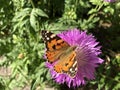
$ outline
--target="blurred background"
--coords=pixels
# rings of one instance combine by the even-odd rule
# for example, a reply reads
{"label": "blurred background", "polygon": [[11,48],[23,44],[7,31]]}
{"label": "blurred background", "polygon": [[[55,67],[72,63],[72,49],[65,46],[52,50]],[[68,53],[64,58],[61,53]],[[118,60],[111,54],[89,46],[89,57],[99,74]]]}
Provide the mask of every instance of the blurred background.
{"label": "blurred background", "polygon": [[[120,1],[118,0],[114,2],[106,2],[103,0],[0,0],[0,90],[120,90]],[[64,84],[60,85],[56,83],[52,79],[48,70],[45,66],[45,60],[43,59],[44,51],[44,44],[41,38],[40,31],[43,30],[49,30],[57,34],[65,30],[74,29],[72,28],[77,28],[81,30],[85,30],[89,33],[92,33],[100,43],[102,47],[102,53],[100,56],[105,62],[96,69],[96,79],[91,81],[86,81],[86,85],[75,88],[69,88]]]}

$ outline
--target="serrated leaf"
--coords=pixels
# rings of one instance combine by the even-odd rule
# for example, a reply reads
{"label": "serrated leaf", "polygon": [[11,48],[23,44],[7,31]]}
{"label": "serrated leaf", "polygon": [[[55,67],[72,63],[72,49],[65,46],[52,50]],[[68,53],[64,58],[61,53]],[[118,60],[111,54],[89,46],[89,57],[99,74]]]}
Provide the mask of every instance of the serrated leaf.
{"label": "serrated leaf", "polygon": [[39,24],[36,18],[37,18],[37,14],[35,13],[35,9],[32,9],[32,11],[30,15],[30,22],[31,26],[35,29],[33,30],[36,30]]}
{"label": "serrated leaf", "polygon": [[29,14],[32,9],[33,8],[26,8],[21,11],[16,13],[15,18],[14,16],[13,21],[16,21],[16,19],[20,19],[21,17],[25,17],[26,15],[30,15]]}
{"label": "serrated leaf", "polygon": [[100,20],[100,18],[99,17],[95,17],[92,22],[94,23]]}
{"label": "serrated leaf", "polygon": [[93,8],[94,9],[92,9],[87,13],[90,14],[98,12],[97,11],[97,10]]}
{"label": "serrated leaf", "polygon": [[100,0],[90,0],[90,2],[94,5],[101,5],[102,3],[102,1]]}
{"label": "serrated leaf", "polygon": [[36,8],[35,11],[36,14],[43,17],[47,17],[48,19],[48,16],[43,10]]}
{"label": "serrated leaf", "polygon": [[114,9],[109,6],[108,7],[104,9],[104,12],[108,13],[109,12],[112,14],[114,14]]}

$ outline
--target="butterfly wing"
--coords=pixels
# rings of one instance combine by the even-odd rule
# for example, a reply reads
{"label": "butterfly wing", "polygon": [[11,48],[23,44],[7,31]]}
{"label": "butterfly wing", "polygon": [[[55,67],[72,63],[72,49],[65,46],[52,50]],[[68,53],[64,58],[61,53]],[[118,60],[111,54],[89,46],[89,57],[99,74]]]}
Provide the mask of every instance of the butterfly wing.
{"label": "butterfly wing", "polygon": [[46,56],[49,62],[52,63],[56,60],[59,59],[62,53],[62,50],[63,52],[66,48],[70,47],[70,45],[59,37],[53,33],[50,32],[45,30],[42,30],[41,34],[47,49],[46,52]]}
{"label": "butterfly wing", "polygon": [[46,51],[46,56],[49,62],[52,63],[57,60],[58,60],[54,65],[54,70],[59,73],[67,73],[69,76],[74,77],[76,75],[77,67],[77,63],[76,58],[75,60],[76,55],[75,51],[74,51],[76,47],[72,47],[65,41],[58,36],[53,33],[52,33],[48,31],[44,30],[40,33],[42,33],[42,37],[46,46],[47,50]]}
{"label": "butterfly wing", "polygon": [[[60,58],[59,61],[56,62],[54,66],[54,70],[59,73],[67,73],[69,76],[74,77],[76,75],[77,71],[77,60],[75,59],[76,55],[75,51],[74,50],[70,52],[65,53],[67,52],[66,51],[64,52],[63,53]],[[70,47],[69,49],[71,49]]]}

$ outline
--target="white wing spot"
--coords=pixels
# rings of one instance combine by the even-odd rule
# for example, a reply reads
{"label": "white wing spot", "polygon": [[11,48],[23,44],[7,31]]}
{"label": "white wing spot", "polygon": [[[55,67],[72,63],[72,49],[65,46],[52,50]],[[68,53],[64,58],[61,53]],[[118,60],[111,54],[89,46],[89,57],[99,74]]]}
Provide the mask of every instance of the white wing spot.
{"label": "white wing spot", "polygon": [[49,37],[45,38],[48,40],[49,40]]}
{"label": "white wing spot", "polygon": [[47,37],[47,35],[44,36]]}
{"label": "white wing spot", "polygon": [[75,68],[75,71],[77,71],[77,68]]}
{"label": "white wing spot", "polygon": [[77,61],[75,61],[73,65],[73,67],[75,67],[77,63]]}
{"label": "white wing spot", "polygon": [[57,35],[53,34],[49,37],[53,38]]}
{"label": "white wing spot", "polygon": [[70,71],[72,71],[72,68],[70,68]]}

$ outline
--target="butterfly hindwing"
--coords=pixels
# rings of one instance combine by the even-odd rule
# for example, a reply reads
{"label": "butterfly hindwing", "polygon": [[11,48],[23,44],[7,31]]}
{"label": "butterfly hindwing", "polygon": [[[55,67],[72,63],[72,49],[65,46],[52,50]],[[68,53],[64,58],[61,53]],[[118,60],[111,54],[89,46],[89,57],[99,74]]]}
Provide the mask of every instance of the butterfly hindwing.
{"label": "butterfly hindwing", "polygon": [[55,63],[57,64],[54,65],[54,70],[59,73],[67,73],[69,76],[74,77],[76,75],[77,71],[77,62],[75,58],[76,57],[76,53],[74,51],[72,52],[71,52],[66,55],[62,55],[59,61]]}

